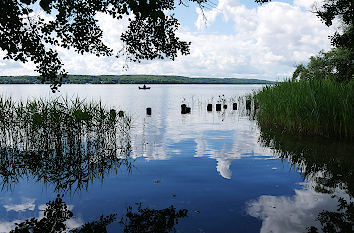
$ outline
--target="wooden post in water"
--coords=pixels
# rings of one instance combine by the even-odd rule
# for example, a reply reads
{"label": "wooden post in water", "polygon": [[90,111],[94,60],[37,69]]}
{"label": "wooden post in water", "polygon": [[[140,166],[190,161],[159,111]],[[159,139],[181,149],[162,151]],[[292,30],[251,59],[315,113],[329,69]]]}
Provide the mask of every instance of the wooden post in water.
{"label": "wooden post in water", "polygon": [[207,107],[207,111],[212,111],[212,104],[208,104]]}
{"label": "wooden post in water", "polygon": [[233,103],[233,110],[237,110],[237,103]]}
{"label": "wooden post in water", "polygon": [[187,108],[186,104],[182,104],[181,107],[181,114],[186,114],[187,112]]}
{"label": "wooden post in water", "polygon": [[221,104],[216,104],[216,111],[221,111]]}
{"label": "wooden post in water", "polygon": [[147,115],[151,115],[152,110],[150,109],[152,108],[146,108],[146,113]]}
{"label": "wooden post in water", "polygon": [[119,111],[118,114],[119,117],[123,117],[124,116],[124,112],[123,111]]}
{"label": "wooden post in water", "polygon": [[252,100],[248,99],[246,101],[246,109],[249,110],[251,109],[251,101]]}

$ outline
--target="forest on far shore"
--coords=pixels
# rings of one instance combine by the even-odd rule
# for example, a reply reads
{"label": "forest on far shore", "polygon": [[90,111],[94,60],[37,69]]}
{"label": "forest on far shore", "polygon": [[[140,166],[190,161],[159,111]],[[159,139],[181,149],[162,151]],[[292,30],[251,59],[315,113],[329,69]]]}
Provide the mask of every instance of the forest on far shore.
{"label": "forest on far shore", "polygon": [[[97,75],[99,76],[91,75],[69,75],[61,81],[64,84],[273,84],[274,82],[265,80],[251,79],[223,78],[192,78],[181,76],[155,75]],[[40,84],[41,82],[37,76],[0,76],[0,84]]]}

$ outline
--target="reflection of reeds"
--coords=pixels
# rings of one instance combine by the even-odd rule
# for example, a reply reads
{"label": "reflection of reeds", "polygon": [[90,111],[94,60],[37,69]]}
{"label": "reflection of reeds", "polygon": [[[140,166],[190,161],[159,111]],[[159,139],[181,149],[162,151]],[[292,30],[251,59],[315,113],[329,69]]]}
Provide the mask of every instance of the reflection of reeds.
{"label": "reflection of reeds", "polygon": [[127,159],[131,150],[130,139],[131,118],[125,114],[118,114],[117,109],[108,109],[99,102],[87,102],[79,99],[69,100],[65,98],[29,100],[16,102],[9,98],[0,97],[0,174],[4,185],[17,182],[19,178],[31,174],[46,182],[53,183],[58,190],[71,188],[75,183],[77,188],[87,187],[88,182],[96,178],[101,178],[112,169],[116,169],[123,163],[130,168],[130,164]]}
{"label": "reflection of reeds", "polygon": [[[335,141],[327,139],[310,137],[305,138],[303,137],[286,136],[273,129],[260,125],[261,132],[260,141],[264,146],[272,148],[275,153],[282,159],[286,159],[290,161],[294,168],[298,167],[306,180],[312,187],[315,192],[329,194],[334,198],[338,199],[338,207],[337,211],[322,210],[318,215],[316,219],[322,224],[322,232],[352,232],[354,221],[353,217],[354,205],[353,199],[354,195],[354,147],[352,143]],[[308,233],[313,232],[319,232],[315,226],[307,227]],[[351,197],[346,200],[342,197],[343,195],[342,191]]]}
{"label": "reflection of reeds", "polygon": [[259,140],[263,146],[271,148],[279,158],[289,160],[295,169],[299,169],[307,180],[313,185],[315,191],[325,193],[330,193],[338,188],[343,190],[349,194],[352,198],[354,195],[354,147],[352,143],[335,141],[329,139],[306,137],[308,138],[301,137],[287,136],[267,127],[260,126],[261,134]]}

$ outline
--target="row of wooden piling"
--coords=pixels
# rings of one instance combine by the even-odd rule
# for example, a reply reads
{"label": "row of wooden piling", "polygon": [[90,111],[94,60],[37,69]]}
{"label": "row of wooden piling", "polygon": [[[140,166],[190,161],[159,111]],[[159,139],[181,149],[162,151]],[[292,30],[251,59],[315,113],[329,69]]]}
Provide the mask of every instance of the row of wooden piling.
{"label": "row of wooden piling", "polygon": [[[185,104],[182,104],[181,107],[181,114],[187,114],[191,112],[191,107],[189,107]],[[227,110],[228,106],[227,104],[221,105],[223,104],[216,104],[215,107],[216,111],[221,111],[222,108]],[[249,110],[251,109],[251,100],[246,100],[246,109]],[[212,104],[208,104],[207,106],[207,110],[208,112],[213,111],[213,106]],[[237,103],[233,103],[232,105],[232,109],[235,110],[239,109],[238,108],[238,104]],[[151,108],[146,108],[146,113],[147,115],[151,115],[152,112]]]}
{"label": "row of wooden piling", "polygon": [[[226,104],[222,105],[223,104],[217,104],[215,105],[216,111],[221,111],[222,107],[224,109],[226,109],[229,107]],[[207,107],[207,111],[211,111],[213,110],[213,106],[212,104],[208,104]],[[237,110],[237,105],[238,107],[237,103],[233,103],[232,108],[234,109],[232,110]]]}

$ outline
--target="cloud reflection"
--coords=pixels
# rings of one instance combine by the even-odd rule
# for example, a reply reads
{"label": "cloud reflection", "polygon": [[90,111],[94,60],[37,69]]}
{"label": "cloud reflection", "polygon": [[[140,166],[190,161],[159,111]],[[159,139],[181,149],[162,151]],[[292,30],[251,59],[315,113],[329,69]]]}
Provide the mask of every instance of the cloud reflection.
{"label": "cloud reflection", "polygon": [[[233,160],[249,157],[254,157],[256,160],[262,158],[267,159],[269,156],[269,149],[260,146],[257,141],[258,137],[257,129],[250,121],[240,119],[240,122],[230,129],[230,124],[226,123],[217,125],[207,122],[204,124],[188,124],[188,126],[168,127],[149,129],[149,124],[146,129],[137,132],[134,142],[134,157],[142,157],[148,160],[166,160],[170,159],[172,154],[178,155],[189,154],[195,157],[208,157],[217,161],[216,169],[221,176],[227,179],[232,179],[232,172],[230,168]],[[166,126],[166,122],[163,124]]]}
{"label": "cloud reflection", "polygon": [[209,113],[205,111],[206,107],[203,102],[194,100],[189,103],[191,107],[195,101],[200,104],[193,108],[197,111],[189,115],[182,115],[178,112],[168,111],[164,112],[165,117],[157,116],[153,116],[142,119],[142,128],[135,127],[135,135],[133,139],[133,157],[137,158],[141,157],[147,160],[166,160],[170,159],[174,156],[190,155],[197,158],[206,157],[216,160],[216,169],[221,176],[226,179],[232,179],[231,165],[233,160],[237,160],[243,158],[268,159],[270,154],[270,149],[260,146],[258,142],[259,135],[259,131],[255,123],[239,116],[236,112],[229,110],[225,110],[221,112],[215,112]]}
{"label": "cloud reflection", "polygon": [[[306,227],[311,226],[316,226],[317,228],[321,228],[320,223],[316,219],[319,213],[324,210],[332,211],[336,212],[337,208],[338,200],[337,198],[332,198],[329,194],[318,193],[311,189],[307,189],[296,190],[294,195],[290,197],[288,196],[275,196],[267,195],[261,196],[257,199],[249,202],[246,210],[248,214],[262,220],[262,226],[260,232],[265,233],[271,232],[276,233],[281,233],[286,232],[290,233],[294,232],[306,232]],[[340,196],[346,199],[350,198],[345,194],[339,190],[337,190],[337,196]]]}
{"label": "cloud reflection", "polygon": [[2,206],[8,211],[23,212],[29,210],[33,211],[35,208],[35,203],[34,205],[35,199],[25,199],[23,203],[17,204],[6,204]]}
{"label": "cloud reflection", "polygon": [[217,158],[217,166],[216,168],[220,175],[225,178],[227,179],[231,179],[232,173],[231,169],[230,171],[230,167],[232,160],[230,159],[225,159]]}
{"label": "cloud reflection", "polygon": [[8,221],[4,221],[4,222],[0,220],[0,233],[7,233],[11,231],[15,225],[15,223],[19,223],[20,221],[21,220]]}
{"label": "cloud reflection", "polygon": [[216,168],[218,172],[222,177],[230,180],[232,176],[232,172],[230,168],[232,161],[248,157],[253,157],[258,159],[264,157],[264,159],[268,158],[266,150],[258,145],[257,141],[258,135],[256,129],[250,131],[250,125],[246,126],[246,121],[241,123],[235,130],[220,130],[204,131],[196,137],[195,141],[197,144],[196,154],[195,157],[206,157],[214,159],[218,162]]}

